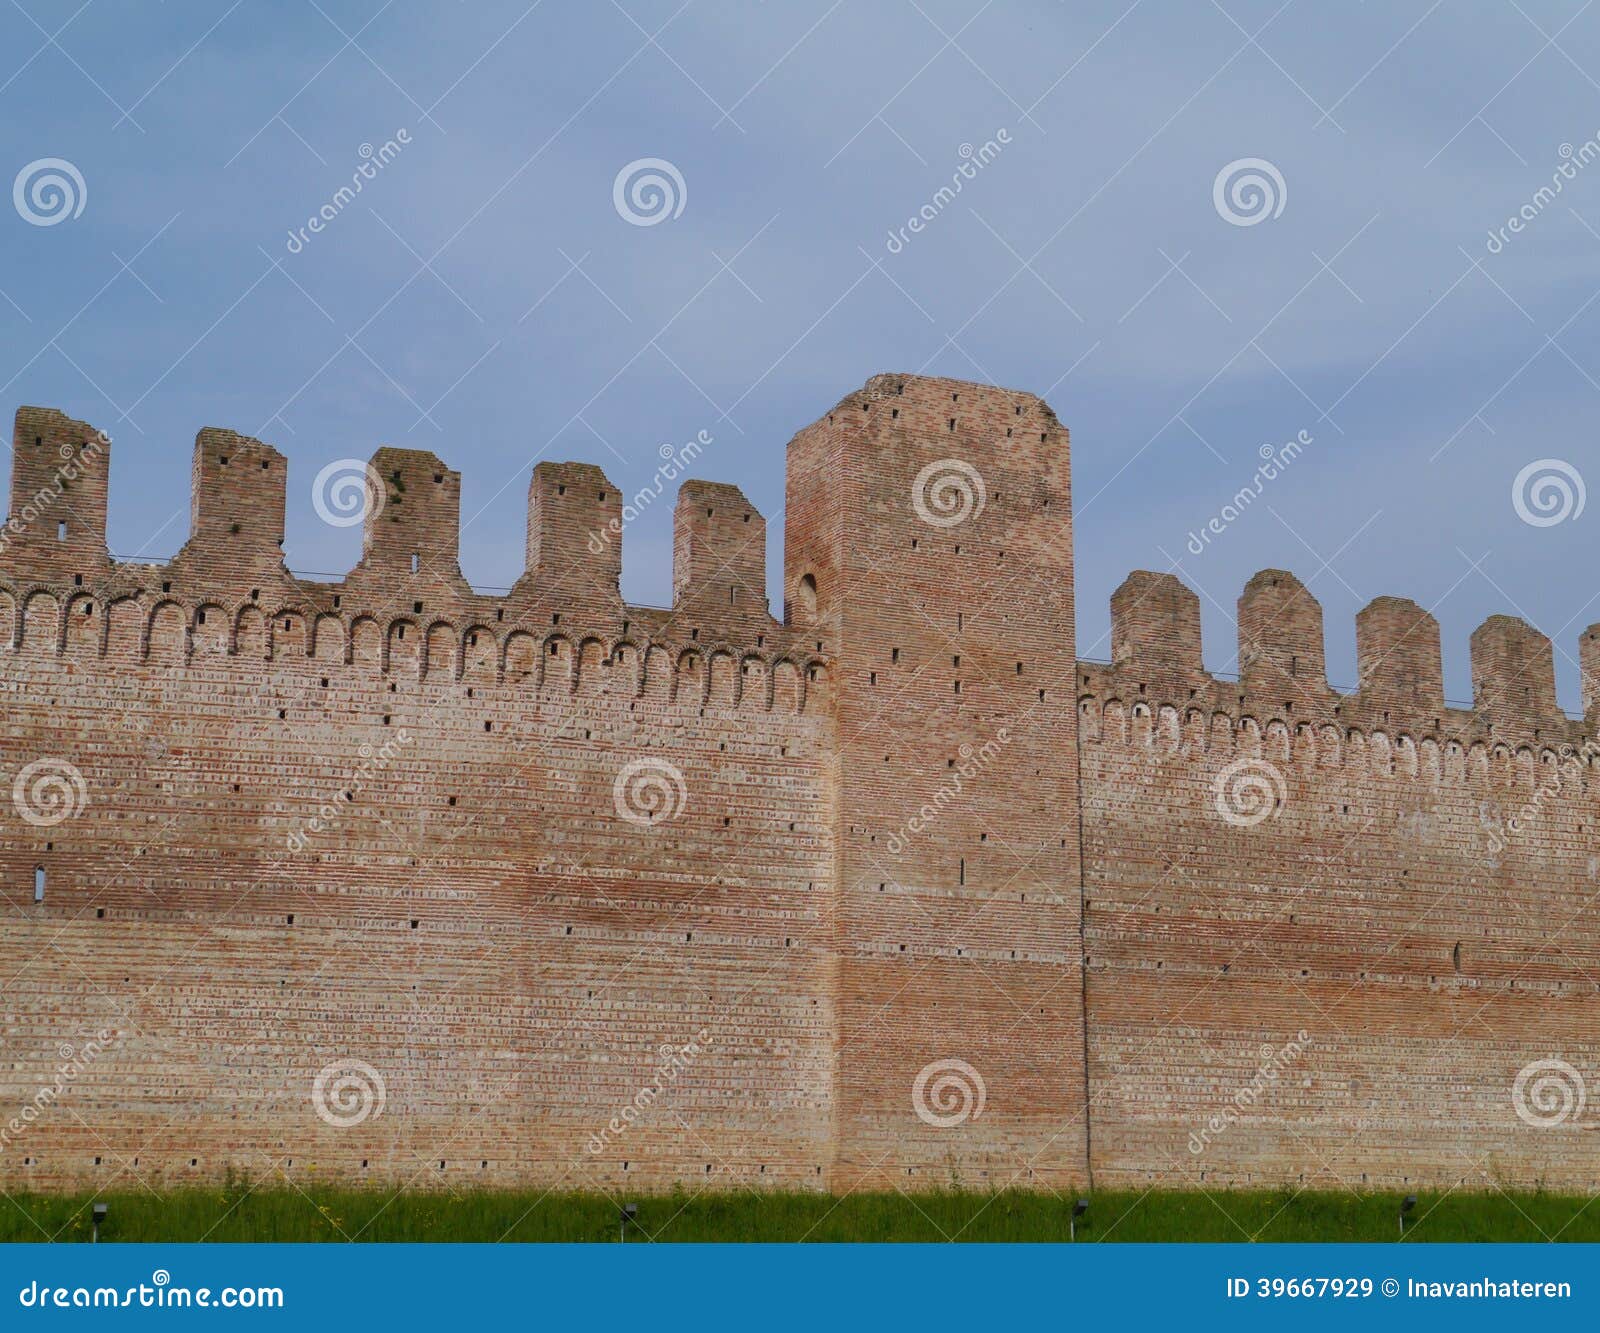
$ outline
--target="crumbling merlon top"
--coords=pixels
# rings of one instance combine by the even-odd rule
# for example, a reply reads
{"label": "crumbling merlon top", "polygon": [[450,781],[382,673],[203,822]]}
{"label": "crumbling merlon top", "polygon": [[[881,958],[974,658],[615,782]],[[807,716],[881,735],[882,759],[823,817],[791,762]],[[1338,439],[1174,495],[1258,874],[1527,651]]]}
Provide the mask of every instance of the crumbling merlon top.
{"label": "crumbling merlon top", "polygon": [[673,598],[679,602],[765,614],[766,520],[736,485],[693,479],[684,482],[678,493],[674,514]]}

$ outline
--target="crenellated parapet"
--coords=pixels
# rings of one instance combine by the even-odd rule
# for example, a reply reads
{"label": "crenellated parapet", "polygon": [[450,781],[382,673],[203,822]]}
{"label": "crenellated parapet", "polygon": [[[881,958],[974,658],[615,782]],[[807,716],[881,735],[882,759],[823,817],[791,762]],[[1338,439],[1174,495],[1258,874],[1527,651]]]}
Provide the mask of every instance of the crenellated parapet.
{"label": "crenellated parapet", "polygon": [[1594,624],[1584,631],[1580,641],[1581,698],[1586,717],[1589,721],[1591,730],[1600,730],[1600,624]]}
{"label": "crenellated parapet", "polygon": [[344,665],[403,681],[516,685],[541,693],[656,698],[705,706],[794,711],[816,706],[828,666],[810,628],[792,629],[770,617],[765,600],[765,521],[735,486],[685,482],[676,513],[674,605],[667,609],[627,606],[619,593],[624,499],[597,466],[580,463],[540,463],[530,481],[526,569],[503,597],[476,593],[459,570],[460,475],[431,452],[383,447],[347,477],[342,497],[325,474],[313,501],[338,516],[359,502],[364,527],[362,558],[344,579],[327,583],[292,575],[283,555],[287,462],[271,444],[211,427],[195,438],[189,538],[169,563],[116,562],[105,545],[110,439],[52,409],[22,408],[16,415],[11,515],[0,551],[0,647],[46,657],[216,667],[229,661],[262,662],[310,676]]}
{"label": "crenellated parapet", "polygon": [[1531,785],[1553,764],[1598,764],[1596,682],[1600,677],[1600,625],[1585,632],[1579,644],[1585,677],[1586,721],[1568,719],[1556,702],[1551,640],[1518,619],[1494,615],[1472,636],[1473,707],[1445,704],[1439,622],[1410,599],[1377,597],[1356,617],[1360,685],[1342,694],[1326,684],[1321,606],[1298,579],[1283,570],[1266,570],[1252,578],[1239,602],[1239,680],[1220,679],[1202,669],[1198,599],[1174,576],[1140,571],[1131,576],[1112,597],[1112,662],[1079,664],[1079,725],[1082,744],[1125,743],[1200,753],[1258,747],[1286,763],[1302,760],[1324,766],[1374,765],[1373,772],[1441,780],[1501,770]]}

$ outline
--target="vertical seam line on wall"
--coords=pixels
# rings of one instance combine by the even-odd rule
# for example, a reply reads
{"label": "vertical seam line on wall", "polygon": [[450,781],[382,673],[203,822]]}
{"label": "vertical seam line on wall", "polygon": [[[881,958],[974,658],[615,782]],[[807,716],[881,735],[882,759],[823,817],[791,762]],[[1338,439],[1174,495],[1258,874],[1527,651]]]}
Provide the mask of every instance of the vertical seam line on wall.
{"label": "vertical seam line on wall", "polygon": [[1077,813],[1079,913],[1080,1015],[1084,1093],[1085,1163],[1088,1192],[1093,1193],[1092,1101],[1090,1083],[1089,1026],[1087,997],[1086,899],[1084,822],[1085,809],[1082,762],[1082,731],[1077,700],[1077,660],[1073,654],[1073,688],[1068,697],[1071,707],[1076,775],[1075,805]]}

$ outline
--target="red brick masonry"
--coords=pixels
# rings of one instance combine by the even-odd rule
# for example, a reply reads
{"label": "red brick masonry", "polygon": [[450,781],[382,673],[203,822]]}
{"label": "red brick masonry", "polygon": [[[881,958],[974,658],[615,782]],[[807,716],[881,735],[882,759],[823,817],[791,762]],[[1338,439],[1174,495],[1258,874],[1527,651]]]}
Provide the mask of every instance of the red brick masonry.
{"label": "red brick masonry", "polygon": [[627,606],[618,593],[622,533],[633,506],[593,465],[539,463],[531,478],[526,571],[504,598],[475,594],[458,567],[459,475],[428,452],[383,448],[371,459],[363,560],[337,584],[296,579],[283,565],[286,460],[265,443],[210,428],[196,439],[190,541],[164,566],[112,562],[105,541],[109,442],[52,409],[16,414],[11,519],[0,542],[0,890],[0,1184],[5,1190],[294,1178],[445,1187],[881,1186],[1518,1183],[1592,1189],[1596,1152],[1582,1080],[1600,1077],[1596,725],[1600,720],[1600,626],[1583,635],[1586,724],[1558,710],[1550,641],[1520,621],[1495,616],[1473,636],[1474,709],[1444,705],[1437,622],[1412,602],[1380,597],[1358,619],[1361,688],[1344,696],[1326,683],[1321,608],[1291,573],[1264,571],[1239,598],[1241,681],[1217,680],[1201,666],[1198,597],[1172,576],[1136,572],[1113,597],[1112,664],[1076,660],[1068,432],[1036,396],[955,381],[886,375],[851,394],[789,444],[784,619],[765,604],[765,523],[735,487],[691,480],[677,492],[672,609]]}

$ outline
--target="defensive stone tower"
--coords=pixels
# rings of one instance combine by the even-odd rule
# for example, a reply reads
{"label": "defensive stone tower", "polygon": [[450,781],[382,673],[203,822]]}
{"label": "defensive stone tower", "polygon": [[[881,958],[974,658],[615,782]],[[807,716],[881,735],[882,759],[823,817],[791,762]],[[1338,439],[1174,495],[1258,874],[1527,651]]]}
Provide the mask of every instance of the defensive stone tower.
{"label": "defensive stone tower", "polygon": [[785,589],[791,622],[814,627],[813,647],[834,662],[836,735],[834,947],[836,1188],[893,1183],[1079,1184],[1087,1177],[1074,689],[1073,571],[1068,434],[1047,404],[1030,395],[944,379],[882,374],[793,439],[788,452]]}

